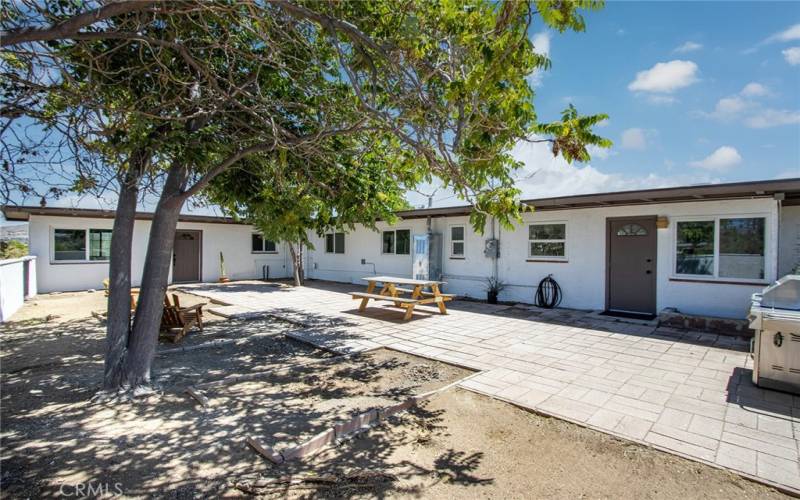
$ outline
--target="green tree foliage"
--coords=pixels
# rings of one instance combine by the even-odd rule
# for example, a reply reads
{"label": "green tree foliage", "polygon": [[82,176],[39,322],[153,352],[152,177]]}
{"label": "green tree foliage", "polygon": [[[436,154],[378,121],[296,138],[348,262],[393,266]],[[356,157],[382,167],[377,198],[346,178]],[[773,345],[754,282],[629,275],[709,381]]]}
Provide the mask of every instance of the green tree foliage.
{"label": "green tree foliage", "polygon": [[[436,178],[476,206],[473,223],[479,230],[491,214],[505,224],[518,218],[521,210],[512,174],[519,166],[509,154],[516,141],[526,138],[550,142],[568,161],[589,159],[586,146],[610,144],[589,131],[604,115],[581,117],[571,106],[555,124],[538,122],[527,75],[550,67],[550,60],[533,50],[529,35],[536,21],[558,31],[586,29],[581,11],[600,8],[601,1],[492,2],[485,0],[392,1],[352,2],[230,0],[222,2],[168,2],[153,9],[145,2],[113,6],[98,2],[44,2],[21,9],[5,6],[3,45],[20,38],[47,40],[42,44],[13,46],[4,53],[3,90],[12,114],[30,114],[50,126],[69,131],[77,150],[92,151],[102,165],[127,170],[131,156],[145,150],[154,175],[178,161],[188,170],[187,195],[198,194],[214,176],[235,164],[243,156],[285,148],[315,150],[318,136],[373,131],[393,134],[407,155],[416,158],[415,179],[429,182]],[[57,195],[67,190],[90,191],[108,185],[109,170],[83,168],[61,189],[48,193]],[[20,177],[13,160],[3,181]],[[25,148],[21,159],[36,153],[37,148]],[[16,188],[32,189],[20,181]],[[25,30],[28,21],[38,29]]]}
{"label": "green tree foliage", "polygon": [[[116,183],[120,192],[111,257],[107,369],[107,385],[148,385],[179,211],[190,197],[201,195],[218,177],[250,176],[258,191],[237,184],[247,201],[221,198],[220,202],[234,213],[243,210],[252,219],[303,220],[286,226],[287,236],[300,238],[297,228],[373,220],[399,200],[401,189],[438,179],[476,207],[470,220],[480,230],[491,215],[507,226],[523,212],[513,175],[519,165],[509,153],[522,138],[548,142],[569,161],[588,159],[587,146],[609,144],[589,131],[603,116],[582,117],[571,107],[557,124],[539,123],[527,77],[532,71],[549,68],[548,58],[535,52],[529,37],[535,21],[558,31],[585,29],[580,11],[599,7],[601,3],[583,0],[544,2],[473,0],[375,0],[368,2],[325,0],[245,0],[152,2],[131,0],[33,1],[2,3],[0,43],[4,48],[0,87],[4,100],[2,193],[31,192],[44,185],[42,196],[61,194],[59,188],[46,183],[62,171],[63,150],[73,152],[76,171],[63,189],[96,190]],[[136,194],[149,184],[160,194],[153,220],[133,330],[128,332],[131,245]],[[11,123],[23,116],[70,139],[40,161],[38,145],[26,144]],[[32,163],[43,168],[38,183],[26,181],[25,172]],[[265,234],[275,234],[280,227],[264,224]],[[263,189],[269,179],[278,179],[277,188]]]}
{"label": "green tree foliage", "polygon": [[396,221],[395,211],[408,208],[403,187],[405,182],[413,185],[415,165],[397,147],[397,142],[392,136],[373,133],[365,133],[360,136],[340,137],[332,138],[321,145],[313,163],[289,150],[281,150],[270,155],[255,156],[243,160],[238,168],[222,174],[215,179],[206,191],[207,198],[235,217],[252,223],[269,240],[288,243],[292,254],[297,285],[301,280],[302,270],[301,251],[303,247],[314,248],[308,238],[309,232],[315,232],[320,235],[332,229],[353,228],[356,223],[373,226],[376,220]]}
{"label": "green tree foliage", "polygon": [[14,240],[8,241],[0,241],[0,259],[13,259],[27,256],[29,251],[27,245],[22,242]]}

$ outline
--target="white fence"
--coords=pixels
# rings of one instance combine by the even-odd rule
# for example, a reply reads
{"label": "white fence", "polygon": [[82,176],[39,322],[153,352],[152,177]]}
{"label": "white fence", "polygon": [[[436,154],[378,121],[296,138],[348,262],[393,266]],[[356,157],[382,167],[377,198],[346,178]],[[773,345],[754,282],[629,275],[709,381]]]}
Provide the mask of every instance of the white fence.
{"label": "white fence", "polygon": [[36,257],[31,256],[14,259],[0,260],[0,323],[8,320],[23,304],[25,299],[35,296],[37,292],[36,285]]}

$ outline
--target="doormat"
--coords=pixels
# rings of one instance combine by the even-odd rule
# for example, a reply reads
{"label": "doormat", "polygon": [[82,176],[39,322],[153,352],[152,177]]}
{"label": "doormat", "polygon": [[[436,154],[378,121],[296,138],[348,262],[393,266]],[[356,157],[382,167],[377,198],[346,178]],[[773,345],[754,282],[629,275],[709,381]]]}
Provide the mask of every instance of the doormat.
{"label": "doormat", "polygon": [[614,317],[618,317],[622,318],[644,320],[649,321],[655,318],[657,316],[654,314],[640,313],[627,312],[611,311],[604,311],[599,315]]}

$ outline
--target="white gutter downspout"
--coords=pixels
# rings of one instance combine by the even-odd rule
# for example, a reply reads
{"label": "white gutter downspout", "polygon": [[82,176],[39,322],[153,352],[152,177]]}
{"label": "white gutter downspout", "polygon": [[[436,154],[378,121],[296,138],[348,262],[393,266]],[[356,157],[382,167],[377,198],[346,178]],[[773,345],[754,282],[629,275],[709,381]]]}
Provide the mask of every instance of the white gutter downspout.
{"label": "white gutter downspout", "polygon": [[497,248],[492,258],[493,263],[493,270],[492,272],[494,280],[499,280],[498,271],[498,266],[499,244],[499,238],[496,237],[496,218],[492,216],[491,227],[491,238],[496,241]]}
{"label": "white gutter downspout", "polygon": [[[777,207],[778,211],[777,218],[776,253],[776,279],[780,279],[781,251],[781,238],[782,216],[782,202],[785,198],[785,193],[774,193],[773,196],[777,203]],[[791,273],[795,270],[791,269],[787,272]]]}

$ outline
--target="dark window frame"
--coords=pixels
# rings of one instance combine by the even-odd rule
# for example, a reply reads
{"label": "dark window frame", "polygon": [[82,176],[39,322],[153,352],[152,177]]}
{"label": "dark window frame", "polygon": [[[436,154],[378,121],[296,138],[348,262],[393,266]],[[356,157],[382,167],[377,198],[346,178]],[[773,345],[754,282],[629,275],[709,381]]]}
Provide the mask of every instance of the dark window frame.
{"label": "dark window frame", "polygon": [[[411,255],[411,229],[399,228],[401,229],[389,229],[381,231],[381,253],[384,255]],[[397,236],[400,232],[409,234],[406,240],[406,252],[398,252],[398,243],[402,240]],[[391,250],[387,252],[385,245],[387,241],[386,239],[387,235],[391,235]]]}
{"label": "dark window frame", "polygon": [[330,233],[325,233],[325,254],[345,254],[346,243],[345,242],[345,233],[341,232],[334,232]]}
{"label": "dark window frame", "polygon": [[[263,234],[254,231],[251,235],[251,254],[275,254],[279,253],[277,249],[277,243],[271,240],[264,238]],[[261,244],[260,246],[261,250],[257,250],[253,247],[255,247],[256,239],[260,240]],[[268,244],[272,244],[272,250],[267,249]]]}

